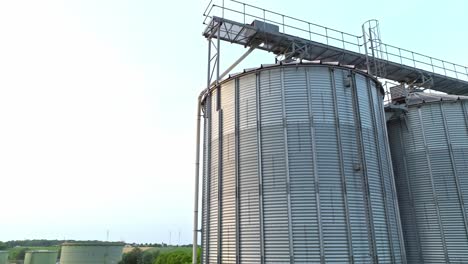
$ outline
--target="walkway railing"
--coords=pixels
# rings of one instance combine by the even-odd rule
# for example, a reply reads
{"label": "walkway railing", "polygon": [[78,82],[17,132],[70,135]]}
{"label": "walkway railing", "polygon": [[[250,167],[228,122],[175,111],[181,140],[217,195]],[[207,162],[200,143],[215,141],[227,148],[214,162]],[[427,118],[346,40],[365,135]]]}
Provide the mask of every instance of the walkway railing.
{"label": "walkway railing", "polygon": [[[348,33],[303,20],[235,0],[211,0],[205,10],[203,23],[207,26],[213,16],[216,16],[242,23],[249,24],[254,20],[258,20],[278,26],[281,33],[290,35],[317,42],[349,51],[365,54],[363,36]],[[468,67],[432,57],[416,52],[383,43],[378,43],[372,47],[378,47],[385,60],[403,65],[408,66],[468,82]]]}

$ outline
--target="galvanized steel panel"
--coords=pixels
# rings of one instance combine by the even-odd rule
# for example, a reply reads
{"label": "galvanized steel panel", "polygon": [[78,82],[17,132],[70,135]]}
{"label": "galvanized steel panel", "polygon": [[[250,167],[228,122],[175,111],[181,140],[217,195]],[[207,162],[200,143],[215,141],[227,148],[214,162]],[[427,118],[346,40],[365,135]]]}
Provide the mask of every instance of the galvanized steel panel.
{"label": "galvanized steel panel", "polygon": [[280,263],[289,262],[289,241],[288,218],[287,188],[286,179],[286,164],[284,148],[285,142],[283,132],[282,99],[281,74],[281,69],[260,72],[259,82],[260,100],[260,114],[262,161],[263,195],[263,212],[265,260],[266,263]]}
{"label": "galvanized steel panel", "polygon": [[389,137],[393,160],[404,235],[408,259],[412,263],[463,263],[468,262],[468,216],[466,212],[468,191],[468,129],[466,105],[466,100],[447,102],[416,103],[409,106],[408,111],[403,117],[389,122]]}
{"label": "galvanized steel panel", "polygon": [[222,132],[223,136],[222,143],[222,179],[221,190],[222,194],[221,199],[222,207],[221,248],[221,259],[222,263],[236,263],[236,199],[235,150],[235,82],[230,82],[222,85],[221,101],[220,105],[222,112]]}
{"label": "galvanized steel panel", "polygon": [[[373,263],[376,256],[380,263],[404,263],[394,186],[392,180],[393,174],[388,161],[388,144],[385,137],[381,90],[369,77],[343,68],[318,65],[308,66],[299,65],[266,68],[233,78],[222,84],[220,97],[214,89],[208,98],[212,114],[208,116],[205,134],[212,137],[206,141],[208,179],[204,181],[208,186],[206,204],[206,238],[208,255],[204,263],[335,263]],[[220,241],[216,235],[219,224],[221,229]],[[217,208],[221,208],[221,217],[219,222]],[[220,183],[220,190],[212,184]],[[238,202],[238,216],[236,220],[236,206]],[[218,193],[222,203],[217,204]]]}
{"label": "galvanized steel panel", "polygon": [[260,193],[259,178],[258,176],[259,172],[257,158],[259,154],[257,149],[258,139],[257,135],[256,76],[254,74],[239,78],[239,101],[238,105],[239,121],[239,151],[238,155],[239,177],[239,220],[239,225],[240,239],[239,243],[240,251],[239,259],[241,263],[260,263],[261,256],[260,203],[259,197]]}

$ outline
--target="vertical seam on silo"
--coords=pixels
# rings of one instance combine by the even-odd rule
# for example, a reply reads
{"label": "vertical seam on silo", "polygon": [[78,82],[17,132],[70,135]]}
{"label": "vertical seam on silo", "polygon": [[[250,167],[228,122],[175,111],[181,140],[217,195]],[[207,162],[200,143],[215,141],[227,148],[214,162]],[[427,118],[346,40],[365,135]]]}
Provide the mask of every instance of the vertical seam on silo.
{"label": "vertical seam on silo", "polygon": [[441,237],[446,263],[449,263],[449,261],[447,249],[445,240],[445,236],[444,232],[443,225],[439,210],[439,205],[436,190],[434,184],[433,175],[429,153],[429,151],[426,139],[425,130],[421,110],[421,108],[418,108],[418,115],[421,126],[421,130],[425,153],[426,158],[429,171],[429,174],[431,183],[432,193],[434,201],[436,208],[436,212],[438,220]]}
{"label": "vertical seam on silo", "polygon": [[360,115],[359,97],[357,89],[358,89],[356,80],[355,73],[352,73],[352,83],[351,88],[354,88],[352,97],[353,101],[357,139],[359,142],[358,147],[361,155],[361,159],[363,175],[363,183],[365,190],[365,197],[367,205],[367,212],[366,216],[368,221],[368,235],[371,241],[370,250],[375,263],[379,263],[379,259],[378,259],[376,242],[375,231],[373,220],[372,206],[369,187],[367,169],[365,154],[364,140],[362,133],[362,123]]}
{"label": "vertical seam on silo", "polygon": [[286,188],[288,209],[288,222],[289,244],[289,248],[290,262],[292,263],[294,262],[293,239],[292,229],[291,208],[290,185],[289,163],[288,146],[288,140],[287,125],[285,105],[286,104],[285,99],[284,73],[284,68],[281,68],[280,71],[281,84],[282,110],[282,123],[283,127],[284,147],[285,160],[286,174]]}
{"label": "vertical seam on silo", "polygon": [[340,169],[342,185],[343,199],[345,214],[346,226],[348,242],[348,249],[349,259],[350,263],[354,263],[354,257],[352,241],[351,226],[350,218],[349,213],[349,208],[347,196],[347,190],[346,177],[344,167],[344,157],[342,144],[341,129],[340,122],[338,105],[337,101],[338,101],[336,90],[335,72],[331,67],[329,70],[332,89],[332,94],[333,98],[332,98],[335,115],[335,127],[337,135],[337,142],[339,155]]}
{"label": "vertical seam on silo", "polygon": [[379,132],[377,128],[377,122],[376,117],[377,113],[375,111],[374,105],[374,101],[371,89],[370,81],[368,78],[366,82],[370,110],[371,112],[372,122],[372,126],[374,133],[374,139],[376,152],[378,159],[378,165],[380,177],[381,185],[381,190],[383,198],[383,202],[386,226],[389,246],[390,246],[390,254],[391,262],[394,263],[396,258],[394,257],[395,251],[393,245],[393,240],[392,233],[389,216],[388,215],[388,210],[387,191],[386,187],[385,180],[383,173],[382,161],[383,159],[380,147]]}
{"label": "vertical seam on silo", "polygon": [[462,109],[465,121],[465,125],[468,133],[468,112],[466,104],[467,101],[461,101]]}
{"label": "vertical seam on silo", "polygon": [[314,118],[314,114],[312,108],[312,99],[311,101],[312,95],[311,96],[312,90],[310,86],[310,77],[309,73],[310,69],[307,67],[306,73],[307,93],[308,97],[309,117],[309,121],[311,137],[311,146],[312,150],[313,168],[315,193],[317,216],[317,221],[319,238],[320,262],[323,264],[325,262],[322,227],[321,218],[320,193],[318,172],[317,163],[317,158],[315,138]]}
{"label": "vertical seam on silo", "polygon": [[[463,117],[464,115],[465,125],[468,133],[468,110],[466,105],[467,101],[465,99],[464,101],[460,101],[462,107]],[[465,209],[465,215],[464,213],[465,220],[467,216],[466,211],[466,207]],[[465,206],[464,200],[463,202],[462,200],[462,205]]]}
{"label": "vertical seam on silo", "polygon": [[[223,222],[222,220],[223,212],[223,203],[222,198],[223,184],[222,180],[223,170],[223,110],[221,107],[218,112],[218,231],[217,229],[218,234],[217,239],[218,237],[218,247],[217,249],[218,253],[217,257],[218,259],[218,263],[222,263],[222,234],[223,230],[222,226]],[[219,99],[221,98],[221,87],[219,86],[217,95]],[[221,106],[221,102],[217,99],[217,105]]]}
{"label": "vertical seam on silo", "polygon": [[464,203],[463,193],[460,186],[460,182],[458,172],[457,170],[454,156],[452,143],[449,131],[446,114],[443,105],[442,101],[439,105],[441,110],[443,122],[444,124],[444,129],[447,141],[447,143],[453,171],[459,200],[460,204],[460,208],[462,212],[463,222],[464,222],[465,232],[468,239],[468,221],[465,208]]}
{"label": "vertical seam on silo", "polygon": [[412,191],[410,176],[408,169],[408,166],[406,160],[407,159],[406,150],[404,143],[404,139],[402,122],[400,119],[399,123],[400,131],[399,130],[400,138],[400,146],[402,150],[403,160],[403,164],[405,172],[405,178],[407,185],[408,192],[412,210],[410,210],[413,217],[412,221],[413,220],[415,224],[416,232],[415,232],[418,245],[419,254],[420,256],[420,260],[421,260],[423,264],[424,262],[419,234],[420,228],[419,230],[418,222],[416,216],[416,210],[414,200],[414,198],[411,189]]}
{"label": "vertical seam on silo", "polygon": [[[404,240],[399,208],[398,198],[396,189],[395,176],[393,168],[393,164],[391,155],[389,139],[386,120],[383,106],[380,109],[380,117],[383,122],[384,144],[385,149],[387,158],[387,164],[390,175],[391,189],[392,187],[391,193],[393,200],[394,208],[393,208],[395,215],[398,233],[400,251],[402,263],[407,263],[406,254],[406,250]],[[405,168],[406,170],[406,163]]]}
{"label": "vertical seam on silo", "polygon": [[[407,183],[407,187],[411,205],[411,213],[415,222],[416,228],[416,232],[415,232],[418,245],[418,251],[420,258],[424,263],[423,259],[422,252],[419,235],[419,230],[418,225],[416,220],[415,211],[414,200],[413,195],[411,191],[411,187],[406,159],[406,150],[403,143],[404,138],[402,132],[402,122],[399,118],[398,123],[400,128],[399,132],[400,136],[400,146],[402,150],[403,160],[403,164],[405,172],[405,179]],[[393,168],[393,162],[391,159],[391,155],[390,150],[387,146],[387,153],[389,165],[391,172],[392,178],[391,176],[392,184],[394,189],[393,191],[394,203],[396,204],[395,210],[399,232],[400,246],[400,250],[402,254],[402,259],[404,263],[407,263],[406,254],[406,249],[404,241],[399,205],[397,192],[396,191],[395,174]],[[388,136],[386,140],[389,147],[390,145]],[[385,125],[385,133],[388,135],[387,127]],[[383,113],[381,113],[383,119],[385,117]]]}
{"label": "vertical seam on silo", "polygon": [[234,141],[235,147],[235,181],[235,217],[236,239],[235,243],[236,251],[235,262],[238,264],[240,263],[240,214],[239,210],[240,198],[240,192],[239,187],[240,189],[239,168],[240,156],[239,152],[240,126],[239,117],[240,113],[239,90],[239,78],[235,78],[234,97],[234,109],[235,127],[234,125],[235,133]]}
{"label": "vertical seam on silo", "polygon": [[260,263],[264,263],[264,256],[265,258],[264,249],[264,230],[263,226],[264,222],[263,215],[263,181],[262,158],[261,134],[261,115],[260,84],[260,71],[256,75],[256,93],[257,127],[257,161],[258,165],[257,165],[259,180],[259,198],[260,230],[260,252],[261,254],[260,259]]}
{"label": "vertical seam on silo", "polygon": [[211,93],[209,93],[207,97],[207,118],[208,122],[207,127],[208,132],[207,139],[207,158],[206,156],[207,164],[206,162],[207,170],[207,206],[206,204],[207,210],[207,214],[206,219],[207,217],[206,239],[207,243],[206,252],[206,260],[208,264],[210,260],[209,252],[210,253],[209,249],[211,245],[210,240],[210,227],[211,201],[211,150],[212,152],[211,145],[212,135],[211,131],[212,127],[212,116],[211,118],[212,110]]}

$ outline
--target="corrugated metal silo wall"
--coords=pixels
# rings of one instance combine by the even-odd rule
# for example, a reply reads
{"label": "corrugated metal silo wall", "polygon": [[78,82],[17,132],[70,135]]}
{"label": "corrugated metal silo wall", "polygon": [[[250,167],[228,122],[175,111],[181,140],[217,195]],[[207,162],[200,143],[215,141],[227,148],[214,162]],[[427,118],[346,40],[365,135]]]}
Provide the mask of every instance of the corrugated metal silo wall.
{"label": "corrugated metal silo wall", "polygon": [[409,263],[468,263],[468,223],[467,219],[468,189],[468,101],[456,101],[454,102],[437,102],[410,106],[406,115],[400,119],[389,122],[388,126],[399,201],[403,228]]}
{"label": "corrugated metal silo wall", "polygon": [[382,92],[373,79],[345,68],[319,65],[302,65],[265,68],[230,79],[209,94],[204,103],[205,124],[202,227],[203,263],[376,263],[378,258],[379,263],[404,263],[405,259],[395,191],[382,103]]}

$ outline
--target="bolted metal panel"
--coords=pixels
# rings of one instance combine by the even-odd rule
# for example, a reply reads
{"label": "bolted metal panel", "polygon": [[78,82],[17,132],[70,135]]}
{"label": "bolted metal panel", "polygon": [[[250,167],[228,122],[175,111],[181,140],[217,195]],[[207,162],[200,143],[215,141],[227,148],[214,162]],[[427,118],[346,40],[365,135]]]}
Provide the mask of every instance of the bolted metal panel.
{"label": "bolted metal panel", "polygon": [[[349,208],[348,200],[346,179],[345,170],[344,155],[340,121],[338,104],[336,84],[337,84],[334,73],[333,69],[330,70],[331,78],[333,100],[332,98],[334,108],[335,118],[335,128],[337,132],[337,141],[339,156],[339,162],[341,178],[341,186],[343,194],[343,200],[345,212],[344,212],[346,223],[348,252],[349,256],[349,261],[354,263],[353,248],[352,241],[351,226]],[[339,77],[339,81],[343,81]]]}
{"label": "bolted metal panel", "polygon": [[[398,242],[398,232],[392,232],[392,228],[394,228],[397,221],[397,216],[391,208],[389,202],[393,201],[394,197],[390,196],[393,194],[391,180],[392,175],[389,170],[387,162],[380,162],[383,160],[388,160],[386,149],[384,146],[386,143],[384,131],[383,129],[377,129],[377,127],[384,127],[385,125],[382,118],[377,118],[381,115],[382,103],[378,101],[378,96],[374,86],[373,88],[371,84],[368,80],[368,92],[374,132],[376,136],[374,139],[376,151],[376,156],[378,159],[377,163],[379,164],[380,184],[383,201],[383,214],[385,217],[385,227],[387,234],[389,249],[388,253],[385,257],[393,263],[395,263],[395,247],[400,248],[394,245],[393,240],[396,236]],[[383,258],[381,253],[379,256],[379,261]],[[388,248],[385,244],[384,249]]]}
{"label": "bolted metal panel", "polygon": [[291,209],[294,263],[320,262],[320,249],[318,220],[316,196],[315,190],[314,167],[310,120],[307,69],[305,68],[286,68],[284,79],[284,102],[286,115],[289,165]]}
{"label": "bolted metal panel", "polygon": [[[364,143],[365,142],[364,133],[364,127],[362,119],[366,117],[361,115],[361,109],[359,101],[359,90],[363,90],[358,85],[356,81],[356,76],[352,74],[353,86],[353,92],[352,96],[353,106],[353,111],[355,115],[356,138],[357,140],[359,163],[355,167],[355,171],[362,171],[362,178],[361,182],[364,192],[365,207],[364,207],[366,218],[369,243],[369,262],[378,262],[378,258],[376,248],[377,248],[372,208],[372,200],[369,181],[369,174],[368,174]],[[359,84],[362,85],[362,82]]]}
{"label": "bolted metal panel", "polygon": [[239,121],[239,152],[238,157],[239,179],[239,231],[240,263],[260,263],[261,255],[261,240],[260,201],[259,196],[260,192],[259,179],[258,177],[260,169],[258,165],[257,159],[260,154],[257,147],[258,142],[257,131],[257,116],[256,75],[249,75],[244,77],[239,78],[239,101],[238,105]]}
{"label": "bolted metal panel", "polygon": [[356,133],[356,120],[355,115],[352,110],[354,101],[349,99],[353,97],[353,89],[351,86],[347,87],[345,83],[350,83],[351,79],[351,71],[335,70],[334,75],[335,89],[337,108],[339,123],[339,129],[341,136],[341,147],[343,154],[343,171],[345,179],[346,194],[349,210],[349,216],[352,250],[354,261],[356,263],[367,263],[371,262],[370,251],[371,246],[369,238],[367,218],[366,210],[364,210],[367,206],[364,194],[363,181],[363,171],[361,167],[360,152]]}
{"label": "bolted metal panel", "polygon": [[320,193],[320,210],[323,239],[323,253],[325,262],[337,262],[342,263],[349,262],[349,251],[347,239],[346,213],[343,195],[339,148],[337,138],[336,122],[333,99],[332,83],[329,69],[325,67],[309,68],[311,96],[313,115],[314,136],[315,146],[319,193]]}
{"label": "bolted metal panel", "polygon": [[[467,112],[465,107],[468,97],[458,100],[445,95],[439,95],[438,100],[431,100],[429,104],[419,100],[409,104],[407,113],[389,122],[389,135],[396,180],[404,235],[408,261],[412,263],[463,263],[468,262],[468,227],[467,216],[468,174],[468,128],[466,120]],[[412,98],[425,97],[423,93],[409,95],[408,102],[412,102]]]}
{"label": "bolted metal panel", "polygon": [[392,166],[389,143],[388,140],[388,134],[386,129],[384,108],[382,106],[382,102],[378,100],[379,96],[375,88],[375,83],[370,82],[372,97],[373,111],[376,116],[380,115],[380,118],[375,118],[376,126],[384,129],[375,129],[375,133],[377,134],[377,144],[379,147],[379,153],[382,160],[387,161],[381,163],[383,187],[387,218],[388,235],[391,251],[391,258],[393,262],[398,263],[406,262],[406,253],[404,247],[400,216],[399,214],[398,203],[394,179],[394,174]]}
{"label": "bolted metal panel", "polygon": [[235,163],[235,89],[235,82],[230,82],[222,85],[221,104],[221,108],[223,117],[222,128],[223,137],[222,144],[222,169],[222,184],[220,188],[222,194],[221,198],[222,206],[222,227],[221,238],[222,242],[221,261],[223,263],[236,263],[236,186]]}
{"label": "bolted metal panel", "polygon": [[[215,244],[205,246],[209,251],[205,263],[333,263],[405,263],[398,217],[394,186],[392,181],[393,173],[389,165],[382,104],[383,92],[377,82],[366,75],[341,67],[318,65],[292,65],[267,67],[238,75],[221,83],[221,96],[217,90],[212,90],[204,102],[210,101],[212,111],[219,111],[208,119],[210,133],[220,138],[207,141],[210,155],[220,155],[221,159],[209,158],[210,183],[219,183],[219,189],[207,188],[206,196],[214,195],[221,198],[221,203],[217,207],[222,211],[220,219],[211,199],[207,217],[216,216],[207,221],[208,236],[207,243]],[[222,230],[220,240],[213,238],[210,225],[216,231],[219,225]],[[216,249],[219,243],[221,247],[219,259],[211,249]],[[213,150],[217,144],[221,149]]]}
{"label": "bolted metal panel", "polygon": [[263,200],[264,247],[266,263],[279,262],[289,262],[289,242],[288,219],[287,186],[287,180],[286,159],[284,151],[285,145],[283,130],[282,103],[281,74],[279,68],[275,70],[260,72],[259,88],[260,94],[260,122],[261,130],[262,170],[263,188],[262,192]]}

